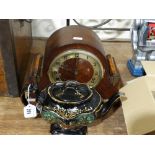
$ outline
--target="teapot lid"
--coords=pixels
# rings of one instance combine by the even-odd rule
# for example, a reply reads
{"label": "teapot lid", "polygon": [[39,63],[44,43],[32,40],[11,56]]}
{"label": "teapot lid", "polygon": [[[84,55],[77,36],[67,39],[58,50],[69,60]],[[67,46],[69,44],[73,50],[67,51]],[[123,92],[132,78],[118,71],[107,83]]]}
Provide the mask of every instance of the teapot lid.
{"label": "teapot lid", "polygon": [[80,83],[76,81],[64,81],[62,82],[58,82],[51,85],[48,89],[48,93],[52,99],[58,103],[72,105],[78,105],[87,101],[92,97],[93,93],[91,89],[90,89],[88,85]]}

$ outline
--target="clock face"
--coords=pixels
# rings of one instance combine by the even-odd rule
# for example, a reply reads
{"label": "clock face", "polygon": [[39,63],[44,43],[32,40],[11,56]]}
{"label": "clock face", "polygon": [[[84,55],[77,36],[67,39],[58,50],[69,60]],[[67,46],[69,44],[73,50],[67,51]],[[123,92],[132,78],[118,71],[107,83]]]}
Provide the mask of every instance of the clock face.
{"label": "clock face", "polygon": [[100,82],[103,77],[104,73],[104,69],[101,62],[100,61],[96,56],[88,51],[83,50],[79,49],[72,49],[70,50],[64,51],[64,52],[55,57],[55,58],[51,63],[49,68],[48,73],[49,78],[52,83],[58,81],[74,80],[79,82],[82,83],[87,83],[90,87],[94,87]]}

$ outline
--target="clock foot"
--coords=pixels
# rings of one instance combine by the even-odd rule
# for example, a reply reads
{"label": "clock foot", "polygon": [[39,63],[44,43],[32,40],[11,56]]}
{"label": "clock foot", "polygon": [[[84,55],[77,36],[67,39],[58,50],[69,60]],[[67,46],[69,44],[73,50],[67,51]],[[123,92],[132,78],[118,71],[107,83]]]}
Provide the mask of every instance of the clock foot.
{"label": "clock foot", "polygon": [[87,133],[87,126],[77,127],[69,129],[65,129],[60,126],[61,125],[56,124],[52,124],[50,129],[50,133],[53,135],[62,135],[60,134],[65,135],[86,135]]}

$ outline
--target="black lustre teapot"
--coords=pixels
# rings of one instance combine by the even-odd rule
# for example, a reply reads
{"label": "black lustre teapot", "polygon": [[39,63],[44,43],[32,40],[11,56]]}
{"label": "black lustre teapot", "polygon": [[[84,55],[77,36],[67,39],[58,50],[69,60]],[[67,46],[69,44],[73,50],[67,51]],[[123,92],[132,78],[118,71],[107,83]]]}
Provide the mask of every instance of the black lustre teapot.
{"label": "black lustre teapot", "polygon": [[41,116],[46,120],[48,120],[51,124],[51,134],[86,134],[87,132],[87,126],[92,123],[99,118],[100,118],[106,115],[115,102],[119,99],[120,95],[118,93],[112,96],[107,102],[103,102],[103,101],[100,95],[95,89],[91,88],[87,85],[76,81],[67,81],[63,82],[57,82],[50,85],[47,88],[40,92],[37,98],[37,106],[36,106],[40,112]]}

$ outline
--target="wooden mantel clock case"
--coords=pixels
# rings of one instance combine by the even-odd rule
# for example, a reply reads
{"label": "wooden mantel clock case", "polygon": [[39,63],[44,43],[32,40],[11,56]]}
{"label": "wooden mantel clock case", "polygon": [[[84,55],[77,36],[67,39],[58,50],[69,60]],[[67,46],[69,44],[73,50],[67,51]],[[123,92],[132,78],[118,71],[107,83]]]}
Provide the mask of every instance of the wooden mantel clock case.
{"label": "wooden mantel clock case", "polygon": [[103,99],[106,99],[110,97],[115,93],[116,93],[121,85],[121,79],[113,58],[109,55],[105,56],[105,53],[101,41],[97,35],[90,29],[84,27],[76,26],[68,26],[70,27],[65,27],[58,30],[53,34],[49,38],[47,42],[44,58],[42,76],[40,80],[39,86],[41,90],[48,86],[51,83],[58,81],[74,80],[83,83],[87,83],[91,87],[95,88],[99,92]]}

